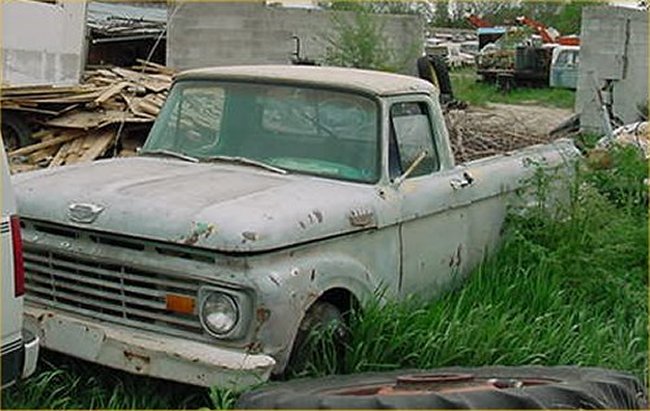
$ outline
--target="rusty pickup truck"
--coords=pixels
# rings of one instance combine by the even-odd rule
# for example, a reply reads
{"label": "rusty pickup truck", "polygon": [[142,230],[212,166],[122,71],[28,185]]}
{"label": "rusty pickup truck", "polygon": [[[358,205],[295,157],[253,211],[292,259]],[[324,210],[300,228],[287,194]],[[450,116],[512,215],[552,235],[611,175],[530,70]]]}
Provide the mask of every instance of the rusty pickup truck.
{"label": "rusty pickup truck", "polygon": [[240,66],[191,70],[180,74],[139,155],[26,173],[13,177],[23,226],[26,279],[26,323],[46,348],[133,373],[205,386],[246,387],[283,372],[295,352],[294,343],[311,325],[334,318],[382,290],[381,299],[400,299],[413,293],[429,299],[462,278],[498,245],[507,206],[540,165],[569,177],[578,152],[571,141],[563,140],[455,165],[436,90],[429,82],[406,76],[351,69],[296,66]]}

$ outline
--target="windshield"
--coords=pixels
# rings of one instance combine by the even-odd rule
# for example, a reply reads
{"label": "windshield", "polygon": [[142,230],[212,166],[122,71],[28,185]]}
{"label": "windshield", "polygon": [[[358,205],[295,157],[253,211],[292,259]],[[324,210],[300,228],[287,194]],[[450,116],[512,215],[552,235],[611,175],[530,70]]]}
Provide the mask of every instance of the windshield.
{"label": "windshield", "polygon": [[356,94],[292,86],[210,81],[183,81],[174,86],[140,154],[168,153],[172,152],[201,161],[222,161],[234,158],[251,160],[283,170],[361,182],[374,182],[378,180],[379,161],[378,104],[372,100]]}

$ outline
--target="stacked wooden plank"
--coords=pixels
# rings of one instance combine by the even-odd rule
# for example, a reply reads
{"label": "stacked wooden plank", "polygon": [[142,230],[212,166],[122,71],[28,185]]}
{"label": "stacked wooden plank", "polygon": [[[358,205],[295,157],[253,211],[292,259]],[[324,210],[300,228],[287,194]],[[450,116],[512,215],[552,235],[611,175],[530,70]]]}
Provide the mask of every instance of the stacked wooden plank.
{"label": "stacked wooden plank", "polygon": [[1,88],[0,103],[1,108],[22,112],[33,128],[39,130],[32,135],[34,144],[8,152],[12,172],[17,172],[89,161],[104,156],[134,156],[136,147],[141,146],[168,93],[174,72],[169,68],[153,63],[140,61],[141,65],[130,69],[115,67],[99,68],[86,71],[82,85],[66,87],[44,86],[10,86]]}

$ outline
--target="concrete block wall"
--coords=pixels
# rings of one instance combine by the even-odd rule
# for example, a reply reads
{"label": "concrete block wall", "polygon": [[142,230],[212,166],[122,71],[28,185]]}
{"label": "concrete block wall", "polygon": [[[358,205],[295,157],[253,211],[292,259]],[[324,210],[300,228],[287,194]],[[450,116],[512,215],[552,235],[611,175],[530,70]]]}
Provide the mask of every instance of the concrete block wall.
{"label": "concrete block wall", "polygon": [[[328,44],[327,39],[334,35],[334,25],[331,11],[275,7],[253,2],[239,3],[205,2],[175,3],[170,7],[167,42],[167,64],[173,68],[184,69],[211,66],[250,64],[290,64],[295,47],[294,34],[301,38],[301,57],[320,61],[324,58]],[[412,66],[404,67],[404,72],[414,73],[416,60],[423,52],[423,22],[417,16],[404,16],[382,15],[383,33],[393,51],[406,61],[413,61]],[[352,17],[351,13],[337,12],[347,14]]]}
{"label": "concrete block wall", "polygon": [[2,81],[7,84],[57,84],[78,84],[85,61],[85,36],[86,4],[84,0],[52,3],[18,0],[2,2]]}
{"label": "concrete block wall", "polygon": [[604,6],[584,8],[583,13],[581,35],[580,68],[576,98],[575,111],[580,114],[581,127],[583,131],[600,133],[604,132],[601,107],[597,104],[596,84],[601,88],[607,79],[613,81],[613,112],[626,123],[637,121],[639,115],[637,105],[648,101],[648,12],[629,8]]}

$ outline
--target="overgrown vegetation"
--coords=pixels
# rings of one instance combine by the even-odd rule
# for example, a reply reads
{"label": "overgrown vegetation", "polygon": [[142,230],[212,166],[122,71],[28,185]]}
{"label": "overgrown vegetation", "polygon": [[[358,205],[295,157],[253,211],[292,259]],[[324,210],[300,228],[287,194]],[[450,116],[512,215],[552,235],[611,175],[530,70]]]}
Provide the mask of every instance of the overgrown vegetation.
{"label": "overgrown vegetation", "polygon": [[475,73],[475,68],[467,68],[450,73],[455,97],[459,100],[468,102],[470,105],[483,106],[488,103],[521,104],[534,104],[562,108],[573,109],[575,98],[575,91],[566,89],[554,88],[530,88],[524,87],[516,88],[504,95],[497,90],[496,85],[477,81],[477,76]]}
{"label": "overgrown vegetation", "polygon": [[414,64],[413,59],[418,49],[416,45],[412,45],[406,49],[395,51],[384,34],[384,24],[377,15],[369,12],[358,6],[350,9],[351,14],[332,14],[333,34],[326,39],[328,44],[324,61],[328,65],[393,72],[399,72]]}
{"label": "overgrown vegetation", "polygon": [[466,14],[475,14],[494,25],[502,25],[515,24],[516,16],[526,16],[556,29],[563,34],[579,34],[581,25],[582,9],[588,6],[600,5],[604,2],[597,0],[525,1],[513,0],[492,1],[478,0],[472,1],[468,0],[452,2],[448,0],[403,1],[370,1],[336,0],[323,0],[318,2],[322,7],[336,10],[357,10],[361,9],[370,13],[415,14],[421,15],[431,28],[440,27],[446,27],[472,29],[473,27],[466,19]]}
{"label": "overgrown vegetation", "polygon": [[[611,150],[608,168],[592,169],[581,163],[568,207],[553,213],[542,204],[526,214],[512,213],[501,250],[474,272],[461,288],[449,292],[436,301],[371,304],[352,316],[345,362],[337,362],[333,347],[316,338],[310,368],[312,376],[338,371],[346,373],[407,367],[425,368],[452,365],[570,364],[608,367],[628,371],[647,382],[648,244],[647,187],[643,181],[647,176],[647,164],[632,147]],[[130,375],[46,352],[34,377],[2,391],[2,408],[232,408],[237,397],[236,393],[225,390],[207,390]]]}

